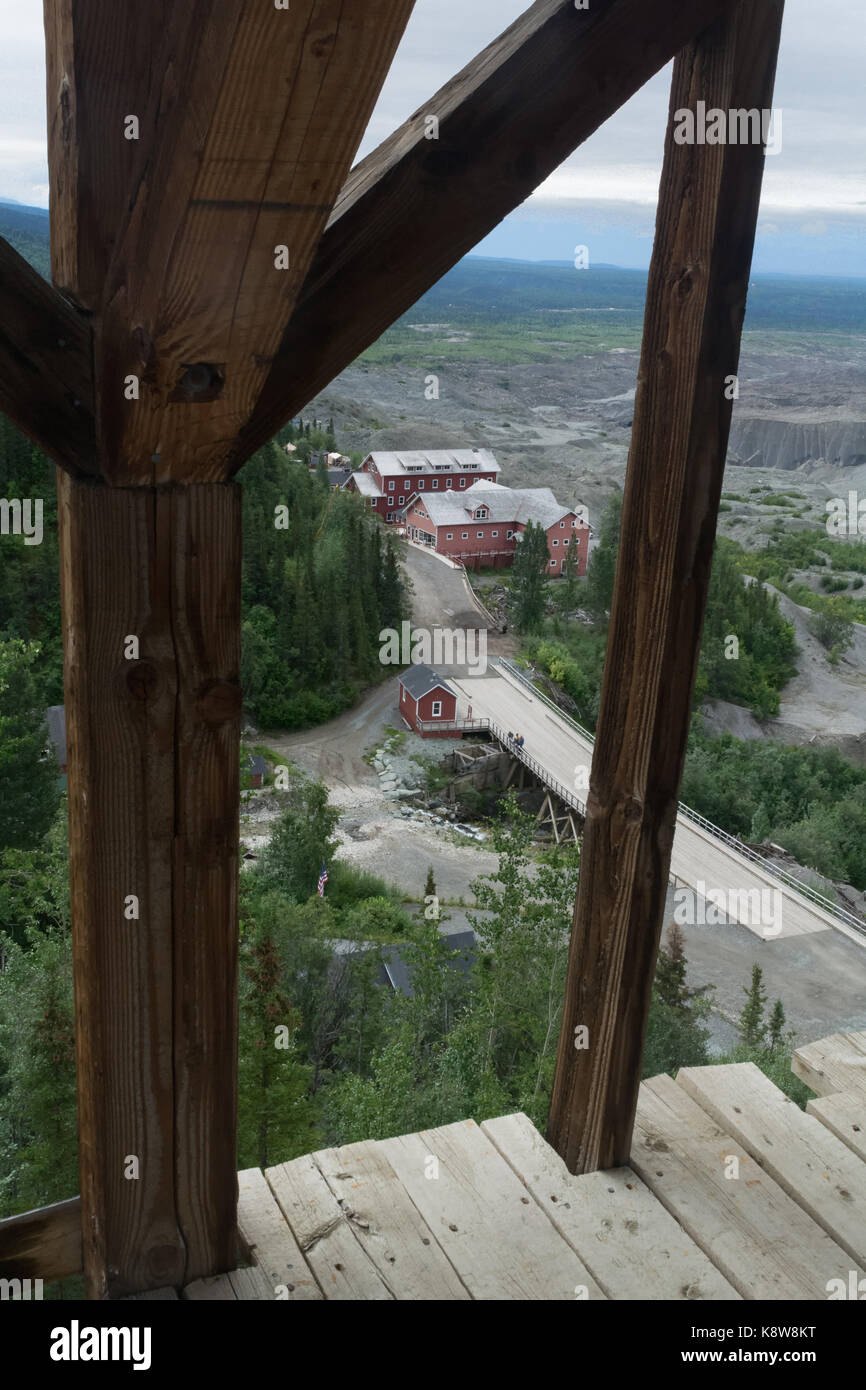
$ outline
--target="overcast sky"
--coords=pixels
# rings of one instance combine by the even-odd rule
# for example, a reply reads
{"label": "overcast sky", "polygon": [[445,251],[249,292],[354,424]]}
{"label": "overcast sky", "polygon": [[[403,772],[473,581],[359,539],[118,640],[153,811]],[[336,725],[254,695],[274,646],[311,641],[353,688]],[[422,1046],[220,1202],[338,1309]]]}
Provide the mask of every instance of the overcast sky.
{"label": "overcast sky", "polygon": [[[822,274],[866,275],[866,13],[862,0],[788,0],[774,105],[782,111],[782,152],[767,159],[756,269]],[[667,111],[670,69],[654,78],[477,249],[485,254],[533,259],[571,259],[576,243],[589,246],[591,260],[640,267],[648,264]],[[359,153],[367,153],[526,8],[525,0],[416,0],[415,10]],[[0,0],[0,196],[46,207],[44,56],[41,0]]]}

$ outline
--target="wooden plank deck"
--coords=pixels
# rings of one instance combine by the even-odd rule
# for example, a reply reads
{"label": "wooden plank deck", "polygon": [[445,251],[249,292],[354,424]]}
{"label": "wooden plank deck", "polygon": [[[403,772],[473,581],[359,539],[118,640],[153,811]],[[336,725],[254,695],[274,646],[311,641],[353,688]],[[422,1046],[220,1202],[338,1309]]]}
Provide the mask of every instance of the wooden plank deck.
{"label": "wooden plank deck", "polygon": [[681,1070],[677,1082],[664,1075],[642,1084],[630,1167],[574,1176],[522,1113],[477,1124],[471,1120],[416,1134],[321,1151],[266,1170],[240,1173],[239,1225],[256,1264],[216,1278],[196,1281],[180,1294],[192,1300],[710,1300],[767,1299],[826,1300],[829,1280],[862,1277],[866,1263],[866,1091],[857,1057],[866,1057],[866,1034],[809,1045],[805,1064],[829,1095],[802,1112],[751,1064]]}

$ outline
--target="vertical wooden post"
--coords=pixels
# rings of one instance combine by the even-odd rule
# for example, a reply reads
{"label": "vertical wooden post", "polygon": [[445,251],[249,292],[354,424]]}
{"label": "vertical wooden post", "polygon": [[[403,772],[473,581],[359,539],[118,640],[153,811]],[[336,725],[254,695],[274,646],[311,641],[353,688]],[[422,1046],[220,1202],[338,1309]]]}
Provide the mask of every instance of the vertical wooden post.
{"label": "vertical wooden post", "polygon": [[770,110],[784,0],[745,0],[681,52],[676,61],[624,502],[621,538],[552,1104],[548,1137],[573,1173],[624,1164],[629,1156],[644,1044],[713,550],[732,406],[731,380],[736,373],[765,156],[761,144],[677,144],[673,137],[675,113],[705,102],[707,111]]}
{"label": "vertical wooden post", "polygon": [[239,741],[240,497],[235,485],[124,489],[81,483],[58,471],[69,781],[70,853],[85,1274],[90,1297],[115,1296],[192,1279],[231,1266],[236,1258],[236,999]]}

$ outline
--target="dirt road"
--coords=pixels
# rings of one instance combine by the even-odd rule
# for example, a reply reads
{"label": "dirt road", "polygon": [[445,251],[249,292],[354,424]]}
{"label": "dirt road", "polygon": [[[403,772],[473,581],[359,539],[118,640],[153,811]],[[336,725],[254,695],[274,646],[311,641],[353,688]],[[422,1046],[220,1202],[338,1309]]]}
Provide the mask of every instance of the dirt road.
{"label": "dirt road", "polygon": [[[343,816],[339,856],[391,880],[406,898],[421,899],[428,866],[432,864],[439,894],[444,900],[474,902],[470,884],[478,874],[495,872],[497,856],[482,845],[454,843],[453,832],[406,821],[381,794],[378,776],[361,755],[384,742],[386,725],[400,729],[396,675],[368,693],[357,707],[320,728],[287,735],[263,734],[261,741],[325,782]],[[714,985],[720,1011],[711,1019],[712,1047],[718,1051],[733,1045],[737,1032],[729,1020],[739,1014],[754,961],[763,966],[770,1001],[781,996],[791,1026],[802,1043],[838,1031],[854,1031],[866,1027],[866,951],[832,931],[767,942],[733,922],[719,927],[684,927],[691,987]],[[406,566],[414,588],[412,615],[416,626],[454,625],[474,620],[463,576],[422,551],[410,548]],[[407,734],[403,755],[437,757],[446,749]],[[466,925],[463,913],[457,908],[445,930]],[[669,894],[665,922],[673,920],[673,898]],[[446,673],[459,679],[466,671],[455,669]]]}
{"label": "dirt road", "polygon": [[[262,732],[259,740],[312,776],[320,778],[329,789],[332,803],[340,808],[345,823],[337,832],[342,841],[338,856],[389,880],[409,897],[421,899],[428,868],[432,863],[439,895],[448,901],[472,903],[471,881],[480,873],[494,872],[498,857],[474,842],[455,843],[454,832],[404,820],[393,802],[384,800],[378,775],[364,759],[364,753],[383,745],[388,727],[406,730],[399,714],[397,672],[365,695],[359,705],[323,726],[290,734]],[[414,627],[476,626],[481,618],[462,573],[414,547],[409,547],[405,571],[412,586],[412,620]],[[429,742],[407,732],[403,755],[428,759],[441,756],[450,745],[441,741]],[[467,668],[448,668],[443,674],[457,673]]]}

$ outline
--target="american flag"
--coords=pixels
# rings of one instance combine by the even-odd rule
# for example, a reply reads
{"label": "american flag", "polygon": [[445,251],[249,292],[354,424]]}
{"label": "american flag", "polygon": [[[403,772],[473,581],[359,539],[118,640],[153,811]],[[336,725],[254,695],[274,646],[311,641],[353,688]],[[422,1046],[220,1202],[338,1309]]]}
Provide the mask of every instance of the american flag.
{"label": "american flag", "polygon": [[324,897],[325,891],[325,885],[328,880],[328,875],[324,861],[323,861],[320,875],[318,881],[318,894],[320,897]]}

